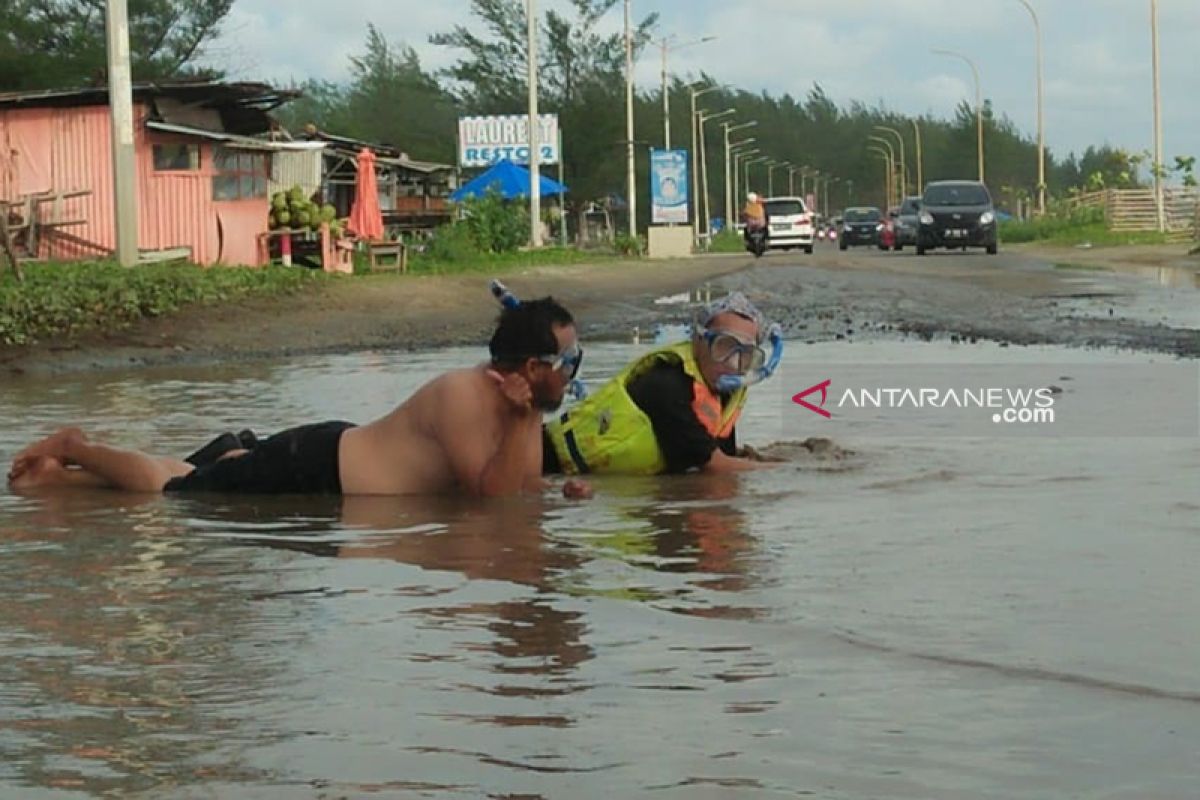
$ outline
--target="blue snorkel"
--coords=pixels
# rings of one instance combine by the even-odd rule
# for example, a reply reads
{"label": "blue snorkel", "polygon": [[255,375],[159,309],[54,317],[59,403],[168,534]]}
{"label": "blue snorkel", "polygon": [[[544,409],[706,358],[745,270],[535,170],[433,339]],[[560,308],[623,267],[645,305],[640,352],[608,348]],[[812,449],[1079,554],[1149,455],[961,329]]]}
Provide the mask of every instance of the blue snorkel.
{"label": "blue snorkel", "polygon": [[[492,294],[503,308],[510,310],[520,307],[521,301],[500,281],[494,278],[490,283],[489,288]],[[586,397],[586,388],[580,380],[576,378],[571,380],[567,387],[567,392],[578,400]]]}
{"label": "blue snorkel", "polygon": [[493,278],[489,287],[492,294],[505,309],[514,309],[520,307],[520,300],[514,296],[503,283]]}
{"label": "blue snorkel", "polygon": [[743,375],[723,375],[719,377],[715,388],[722,394],[730,394],[768,379],[778,367],[782,357],[783,349],[782,329],[778,323],[773,323],[768,331],[767,338],[771,344],[771,352],[764,364],[757,369]]}

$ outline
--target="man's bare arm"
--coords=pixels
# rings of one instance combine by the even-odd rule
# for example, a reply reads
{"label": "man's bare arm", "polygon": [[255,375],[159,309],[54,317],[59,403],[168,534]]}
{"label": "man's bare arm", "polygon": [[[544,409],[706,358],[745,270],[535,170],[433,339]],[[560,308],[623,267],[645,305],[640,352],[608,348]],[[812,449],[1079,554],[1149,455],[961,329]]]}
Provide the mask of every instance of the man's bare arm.
{"label": "man's bare arm", "polygon": [[769,464],[744,458],[727,456],[720,448],[714,450],[709,462],[703,468],[703,472],[724,473],[746,471],[768,467]]}
{"label": "man's bare arm", "polygon": [[[507,400],[497,419],[488,399],[483,401],[476,393],[455,387],[443,399],[440,432],[442,446],[459,486],[470,495],[488,497],[520,493],[525,488],[531,429],[540,425],[539,417],[532,407],[529,385],[517,375],[501,376],[497,373],[490,373]],[[502,427],[498,443],[495,437],[495,426]]]}

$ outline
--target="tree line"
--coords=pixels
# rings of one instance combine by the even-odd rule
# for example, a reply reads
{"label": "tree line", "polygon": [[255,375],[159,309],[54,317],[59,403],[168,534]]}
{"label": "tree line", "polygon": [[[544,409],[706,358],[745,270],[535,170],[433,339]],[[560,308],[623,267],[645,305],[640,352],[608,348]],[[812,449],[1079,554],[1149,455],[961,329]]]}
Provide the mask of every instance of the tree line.
{"label": "tree line", "polygon": [[[419,159],[454,163],[456,119],[462,115],[522,113],[526,107],[526,22],[524,0],[470,0],[471,23],[431,36],[432,44],[455,51],[458,59],[448,70],[427,71],[412,47],[392,42],[377,26],[368,26],[362,50],[350,58],[350,77],[341,83],[311,78],[298,85],[304,96],[278,111],[284,126],[299,132],[307,123],[340,135],[393,144]],[[854,102],[840,107],[815,83],[801,96],[724,88],[705,93],[700,102],[708,109],[736,109],[733,122],[756,120],[757,125],[734,136],[752,135],[761,154],[839,177],[831,204],[883,203],[884,163],[868,149],[879,125],[896,129],[905,140],[910,193],[916,182],[914,120],[921,131],[924,179],[973,178],[977,172],[975,109],[964,101],[950,119],[905,116],[885,107]],[[623,36],[603,33],[602,21],[621,0],[573,0],[566,14],[548,9],[540,21],[539,75],[541,111],[558,114],[563,135],[564,173],[572,209],[626,194],[624,54]],[[60,88],[104,81],[103,0],[10,0],[0,11],[0,90]],[[204,45],[214,37],[234,0],[129,0],[134,77],[139,80],[221,75],[197,66]],[[1036,143],[987,102],[983,110],[987,183],[1003,205],[1010,207],[1037,194]],[[1047,153],[1047,187],[1052,196],[1107,187],[1141,185],[1148,157],[1104,145],[1060,158]],[[662,95],[657,89],[636,92],[634,107],[641,224],[648,222],[648,149],[663,146]],[[705,128],[711,208],[716,216],[724,215],[724,150],[720,127],[715,121]],[[690,147],[690,91],[678,78],[669,85],[673,147]],[[634,53],[644,52],[659,19],[651,14],[635,22]],[[761,167],[752,173],[751,188],[766,191],[766,171]],[[1189,182],[1193,161],[1179,158],[1174,166]],[[787,170],[776,170],[776,193],[787,186]],[[716,85],[720,76],[700,75],[693,80]]]}

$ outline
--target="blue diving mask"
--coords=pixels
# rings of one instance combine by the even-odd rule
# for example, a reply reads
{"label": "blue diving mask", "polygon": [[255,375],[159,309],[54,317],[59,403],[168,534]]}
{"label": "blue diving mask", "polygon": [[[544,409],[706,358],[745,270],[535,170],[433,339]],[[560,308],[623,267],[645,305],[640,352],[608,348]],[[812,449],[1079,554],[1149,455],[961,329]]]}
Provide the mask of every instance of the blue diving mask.
{"label": "blue diving mask", "polygon": [[727,333],[716,331],[697,331],[708,345],[715,360],[733,366],[739,370],[739,374],[726,374],[719,377],[715,388],[719,393],[729,394],[767,380],[777,369],[782,357],[783,343],[781,327],[776,322],[769,329],[766,337],[772,347],[769,356],[759,345],[744,342]]}

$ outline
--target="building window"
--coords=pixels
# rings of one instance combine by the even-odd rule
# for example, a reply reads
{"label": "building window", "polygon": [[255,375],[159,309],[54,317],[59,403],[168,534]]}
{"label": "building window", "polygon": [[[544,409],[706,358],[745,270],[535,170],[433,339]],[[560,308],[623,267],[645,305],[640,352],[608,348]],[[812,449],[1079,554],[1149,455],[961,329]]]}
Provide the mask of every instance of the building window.
{"label": "building window", "polygon": [[218,201],[257,198],[266,198],[268,194],[269,161],[267,153],[238,150],[221,146],[213,146],[213,164],[215,173],[213,177],[213,199]]}
{"label": "building window", "polygon": [[193,144],[154,144],[153,149],[153,162],[155,171],[194,171],[200,168],[200,146]]}

